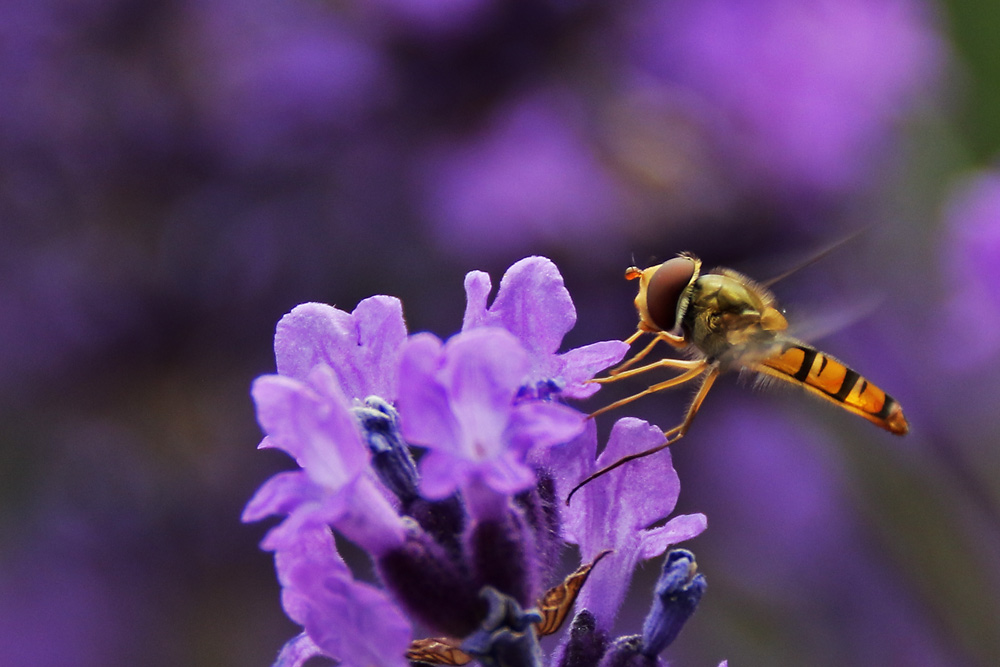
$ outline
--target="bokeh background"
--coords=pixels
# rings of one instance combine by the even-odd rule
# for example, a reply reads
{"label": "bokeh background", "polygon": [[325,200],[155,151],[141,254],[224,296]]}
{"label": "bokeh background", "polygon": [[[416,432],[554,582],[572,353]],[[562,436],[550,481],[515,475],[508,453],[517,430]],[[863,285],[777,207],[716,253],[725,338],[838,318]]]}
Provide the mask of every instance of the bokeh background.
{"label": "bokeh background", "polygon": [[[253,377],[273,370],[273,326],[294,304],[315,299],[350,309],[363,297],[382,292],[403,298],[410,328],[448,335],[460,327],[465,272],[483,268],[494,276],[527,254],[547,254],[560,265],[579,312],[566,346],[628,336],[635,326],[634,286],[621,278],[626,265],[659,262],[684,249],[764,279],[863,229],[829,256],[774,286],[793,321],[902,402],[912,433],[901,439],[794,391],[758,392],[733,377],[719,383],[674,457],[683,485],[680,511],[705,511],[710,529],[690,544],[710,585],[702,606],[667,655],[675,665],[979,665],[1000,665],[1000,173],[994,167],[1000,144],[1000,5],[987,0],[147,0],[3,0],[0,20],[0,663],[17,667],[267,666],[296,628],[282,613],[270,556],[256,548],[267,526],[239,524],[241,507],[262,481],[291,463],[276,451],[261,451],[248,388]],[[680,419],[688,394],[679,390],[622,410],[668,428]],[[618,627],[637,632],[658,563],[643,569]],[[601,393],[589,408],[636,385]]]}

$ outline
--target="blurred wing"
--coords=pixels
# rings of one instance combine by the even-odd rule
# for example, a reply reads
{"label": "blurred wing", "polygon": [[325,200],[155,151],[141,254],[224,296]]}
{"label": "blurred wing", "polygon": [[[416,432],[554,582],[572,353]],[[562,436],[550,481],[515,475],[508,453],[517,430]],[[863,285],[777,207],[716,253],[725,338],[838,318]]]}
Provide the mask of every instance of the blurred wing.
{"label": "blurred wing", "polygon": [[873,294],[866,296],[825,305],[821,308],[805,306],[795,308],[795,312],[790,314],[789,334],[802,341],[813,342],[843,330],[875,313],[885,300],[884,295]]}

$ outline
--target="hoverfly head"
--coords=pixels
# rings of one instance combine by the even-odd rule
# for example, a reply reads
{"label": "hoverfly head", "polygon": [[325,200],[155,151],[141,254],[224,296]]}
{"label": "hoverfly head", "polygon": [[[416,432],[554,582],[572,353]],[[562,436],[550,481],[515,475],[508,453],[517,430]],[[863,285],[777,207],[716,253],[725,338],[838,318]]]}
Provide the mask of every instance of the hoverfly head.
{"label": "hoverfly head", "polygon": [[678,332],[691,300],[694,283],[700,275],[701,261],[695,256],[688,254],[682,254],[657,266],[651,267],[642,272],[642,278],[639,295],[636,300],[636,304],[647,325],[652,325],[657,331]]}

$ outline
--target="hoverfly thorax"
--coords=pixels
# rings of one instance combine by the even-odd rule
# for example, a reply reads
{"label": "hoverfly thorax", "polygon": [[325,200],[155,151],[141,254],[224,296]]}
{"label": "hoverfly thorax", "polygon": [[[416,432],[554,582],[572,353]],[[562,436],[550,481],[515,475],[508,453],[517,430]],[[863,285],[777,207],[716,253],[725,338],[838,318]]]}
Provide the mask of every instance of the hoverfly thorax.
{"label": "hoverfly thorax", "polygon": [[694,283],[689,307],[682,326],[691,343],[710,359],[718,359],[725,366],[731,350],[743,350],[752,345],[759,346],[767,344],[774,340],[776,334],[787,329],[787,321],[776,305],[776,300],[770,292],[754,283],[744,276],[728,269],[717,269],[698,278]]}
{"label": "hoverfly thorax", "polygon": [[640,317],[639,329],[650,333],[665,332],[679,333],[694,292],[694,286],[700,275],[701,261],[694,256],[683,254],[661,264],[641,270],[636,267],[629,268],[625,274],[628,280],[639,279],[640,285],[635,301],[635,305]]}

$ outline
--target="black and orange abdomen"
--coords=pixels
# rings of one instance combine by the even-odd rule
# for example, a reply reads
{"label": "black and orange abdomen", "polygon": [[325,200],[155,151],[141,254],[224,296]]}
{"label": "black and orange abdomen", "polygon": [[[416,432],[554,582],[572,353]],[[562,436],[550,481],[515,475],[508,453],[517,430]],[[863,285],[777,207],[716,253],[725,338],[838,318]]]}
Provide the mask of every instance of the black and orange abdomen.
{"label": "black and orange abdomen", "polygon": [[862,417],[895,434],[902,435],[907,433],[908,425],[898,402],[858,373],[837,360],[807,345],[797,342],[788,342],[779,353],[758,361],[752,368],[769,376],[803,386],[810,392]]}

